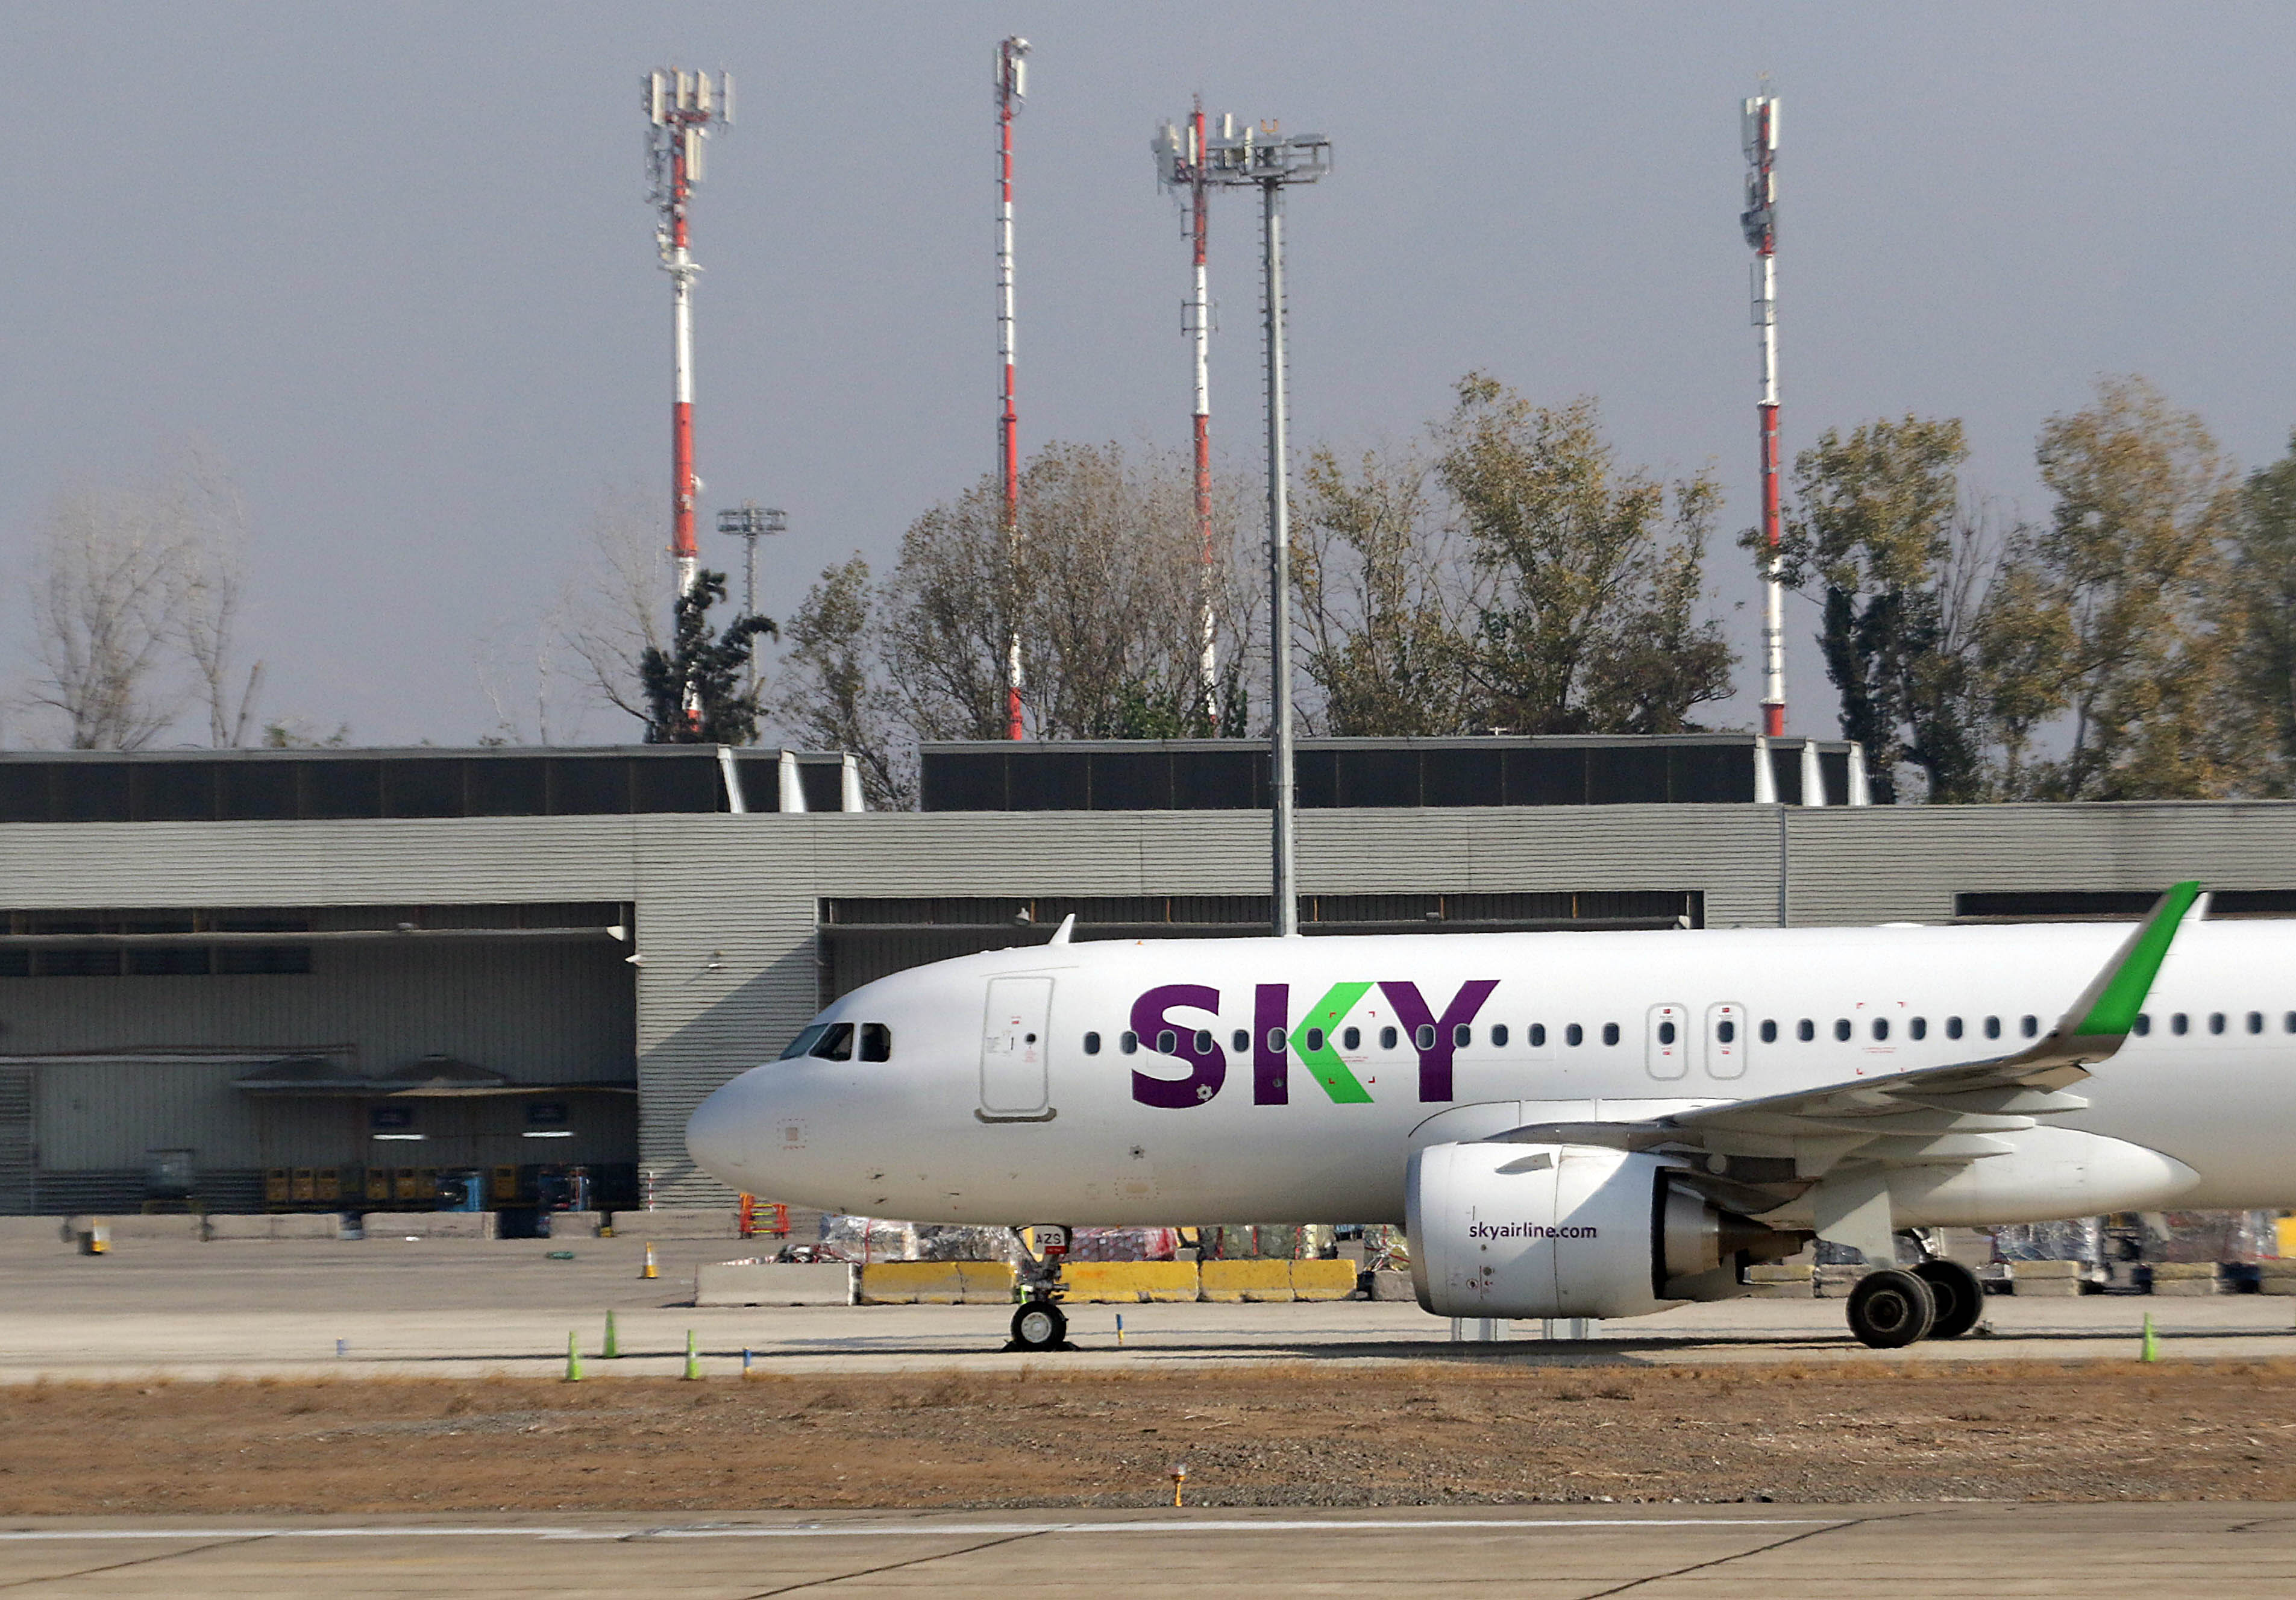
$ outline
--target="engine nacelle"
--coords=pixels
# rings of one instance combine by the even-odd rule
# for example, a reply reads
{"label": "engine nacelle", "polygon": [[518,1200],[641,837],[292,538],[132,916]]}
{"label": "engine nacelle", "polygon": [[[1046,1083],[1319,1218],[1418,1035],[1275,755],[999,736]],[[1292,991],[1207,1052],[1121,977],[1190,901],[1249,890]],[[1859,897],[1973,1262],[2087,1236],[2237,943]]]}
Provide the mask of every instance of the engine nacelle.
{"label": "engine nacelle", "polygon": [[1680,1162],[1595,1146],[1474,1142],[1431,1145],[1411,1155],[1406,1178],[1406,1222],[1417,1299],[1436,1316],[1508,1317],[1628,1317],[1741,1292],[1735,1268],[1741,1255],[1770,1259],[1793,1253],[1805,1238],[1720,1210],[1682,1183]]}

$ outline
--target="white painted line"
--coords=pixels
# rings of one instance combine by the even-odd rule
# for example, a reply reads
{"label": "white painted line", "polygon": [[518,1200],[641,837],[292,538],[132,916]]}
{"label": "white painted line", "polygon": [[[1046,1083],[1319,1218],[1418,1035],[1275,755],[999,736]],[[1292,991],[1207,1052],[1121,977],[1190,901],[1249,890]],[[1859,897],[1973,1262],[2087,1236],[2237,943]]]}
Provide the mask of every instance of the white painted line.
{"label": "white painted line", "polygon": [[1844,1518],[1636,1518],[1179,1520],[1096,1522],[820,1523],[738,1525],[683,1524],[600,1529],[504,1526],[218,1527],[173,1529],[0,1529],[0,1543],[311,1538],[524,1538],[556,1540],[617,1541],[643,1539],[859,1537],[952,1537],[1125,1533],[1514,1530],[1531,1531],[1552,1529],[1754,1528],[1819,1526],[1857,1520]]}

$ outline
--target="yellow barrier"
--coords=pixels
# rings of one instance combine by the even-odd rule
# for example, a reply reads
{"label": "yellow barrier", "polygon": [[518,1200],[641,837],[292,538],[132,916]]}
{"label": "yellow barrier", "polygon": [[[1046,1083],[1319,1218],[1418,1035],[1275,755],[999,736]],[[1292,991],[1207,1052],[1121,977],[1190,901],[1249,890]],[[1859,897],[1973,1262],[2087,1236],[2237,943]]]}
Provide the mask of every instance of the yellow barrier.
{"label": "yellow barrier", "polygon": [[1063,1297],[1071,1302],[1193,1302],[1199,1298],[1199,1280],[1196,1264],[1187,1261],[1145,1261],[1131,1262],[1069,1261],[1062,1268]]}
{"label": "yellow barrier", "polygon": [[875,1262],[862,1268],[859,1298],[862,1304],[907,1304],[1010,1303],[1017,1276],[1013,1266],[999,1261]]}
{"label": "yellow barrier", "polygon": [[1200,1270],[1201,1298],[1208,1302],[1285,1302],[1294,1299],[1290,1260],[1279,1259],[1220,1259],[1202,1261]]}
{"label": "yellow barrier", "polygon": [[1300,1301],[1341,1301],[1352,1295],[1357,1287],[1357,1270],[1355,1262],[1342,1259],[1297,1259],[1289,1263],[1293,1298]]}

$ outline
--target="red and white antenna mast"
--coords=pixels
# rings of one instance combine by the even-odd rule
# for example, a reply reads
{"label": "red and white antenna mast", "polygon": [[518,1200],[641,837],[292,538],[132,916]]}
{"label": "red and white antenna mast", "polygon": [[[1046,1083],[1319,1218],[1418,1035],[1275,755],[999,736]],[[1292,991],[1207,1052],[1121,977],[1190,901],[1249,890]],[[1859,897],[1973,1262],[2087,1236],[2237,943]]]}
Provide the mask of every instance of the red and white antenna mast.
{"label": "red and white antenna mast", "polygon": [[1762,371],[1759,411],[1763,535],[1769,555],[1765,578],[1763,733],[1774,738],[1784,734],[1785,709],[1784,596],[1777,567],[1781,538],[1779,411],[1775,285],[1775,165],[1779,99],[1767,91],[1767,81],[1759,94],[1743,102],[1742,132],[1749,168],[1746,185],[1747,208],[1740,217],[1744,237],[1757,254],[1751,278],[1752,322],[1760,332]]}
{"label": "red and white antenna mast", "polygon": [[649,122],[648,147],[652,202],[660,216],[656,235],[662,265],[673,282],[672,553],[679,598],[693,588],[699,568],[694,517],[698,484],[694,474],[692,423],[693,395],[692,291],[693,277],[701,271],[689,254],[688,212],[692,189],[703,176],[703,145],[712,128],[733,121],[734,86],[729,74],[694,73],[671,68],[650,72],[643,84]]}
{"label": "red and white antenna mast", "polygon": [[[1002,371],[1002,402],[999,432],[1004,478],[1002,508],[1007,554],[1016,600],[1020,554],[1019,460],[1015,383],[1015,323],[1013,275],[1013,122],[1025,95],[1025,63],[1029,47],[1026,39],[1013,36],[1001,41],[995,53],[995,75],[999,139],[997,241],[999,342]],[[1019,742],[1023,736],[1021,647],[1017,616],[1007,632],[1007,738]]]}
{"label": "red and white antenna mast", "polygon": [[1193,293],[1184,308],[1184,332],[1192,337],[1193,350],[1193,505],[1202,554],[1200,616],[1200,677],[1203,708],[1208,718],[1218,715],[1217,621],[1212,578],[1215,561],[1209,436],[1209,351],[1211,317],[1208,290],[1207,257],[1210,185],[1206,173],[1206,118],[1199,95],[1185,129],[1167,123],[1153,144],[1160,183],[1169,190],[1185,191],[1193,253]]}

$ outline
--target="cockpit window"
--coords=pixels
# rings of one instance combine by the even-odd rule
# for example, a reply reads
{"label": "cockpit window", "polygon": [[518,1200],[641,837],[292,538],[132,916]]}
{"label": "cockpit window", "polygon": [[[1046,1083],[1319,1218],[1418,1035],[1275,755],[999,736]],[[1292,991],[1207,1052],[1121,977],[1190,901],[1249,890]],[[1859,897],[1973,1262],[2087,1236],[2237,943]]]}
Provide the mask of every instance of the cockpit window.
{"label": "cockpit window", "polygon": [[890,1062],[892,1052],[892,1034],[889,1025],[878,1022],[867,1022],[861,1026],[859,1037],[859,1054],[861,1061],[873,1063]]}
{"label": "cockpit window", "polygon": [[815,1057],[834,1061],[846,1061],[851,1058],[854,1028],[849,1022],[838,1022],[828,1025],[809,1053]]}
{"label": "cockpit window", "polygon": [[781,1054],[780,1060],[788,1060],[801,1057],[807,1054],[827,1030],[827,1024],[816,1023],[808,1026],[801,1031]]}

